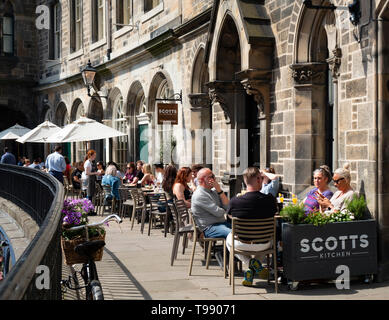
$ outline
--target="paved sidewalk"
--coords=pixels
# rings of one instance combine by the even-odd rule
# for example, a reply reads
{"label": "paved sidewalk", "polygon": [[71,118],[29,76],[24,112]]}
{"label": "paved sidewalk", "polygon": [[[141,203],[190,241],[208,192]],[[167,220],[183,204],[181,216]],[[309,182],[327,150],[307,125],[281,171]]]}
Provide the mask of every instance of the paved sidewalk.
{"label": "paved sidewalk", "polygon": [[[241,286],[241,277],[236,277],[236,295],[232,296],[232,290],[228,283],[228,279],[224,279],[222,270],[215,264],[210,266],[207,271],[201,262],[203,255],[200,246],[196,246],[196,253],[192,276],[188,277],[188,268],[192,245],[192,241],[183,256],[180,242],[178,258],[170,267],[170,255],[174,236],[168,234],[165,239],[161,229],[152,229],[151,236],[147,236],[147,227],[145,233],[141,235],[139,225],[135,224],[134,229],[130,231],[130,221],[127,217],[120,226],[113,222],[107,227],[106,244],[103,260],[97,263],[98,272],[103,288],[105,299],[132,299],[189,300],[254,300],[304,300],[308,299],[329,300],[338,300],[345,299],[350,300],[389,299],[389,282],[381,283],[365,284],[359,281],[351,283],[351,290],[337,290],[333,283],[329,283],[313,285],[304,285],[296,291],[288,291],[285,285],[279,285],[279,294],[274,294],[274,284],[263,280],[256,280],[256,287],[249,288]],[[99,221],[102,217],[90,217],[91,222]]]}

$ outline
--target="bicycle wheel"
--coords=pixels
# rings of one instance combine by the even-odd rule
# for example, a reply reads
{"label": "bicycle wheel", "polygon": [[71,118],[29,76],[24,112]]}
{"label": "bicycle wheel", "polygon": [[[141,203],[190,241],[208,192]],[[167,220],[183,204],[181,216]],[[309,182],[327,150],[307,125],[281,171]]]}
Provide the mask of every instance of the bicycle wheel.
{"label": "bicycle wheel", "polygon": [[100,282],[97,280],[93,280],[90,284],[90,290],[93,300],[104,300],[104,298],[102,288]]}

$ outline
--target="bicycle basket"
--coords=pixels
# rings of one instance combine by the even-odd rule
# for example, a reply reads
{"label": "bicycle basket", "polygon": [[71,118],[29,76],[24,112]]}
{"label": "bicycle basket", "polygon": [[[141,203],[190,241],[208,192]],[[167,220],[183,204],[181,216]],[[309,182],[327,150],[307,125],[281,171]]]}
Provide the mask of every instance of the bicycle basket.
{"label": "bicycle basket", "polygon": [[[86,242],[85,238],[76,239],[72,240],[66,240],[61,237],[61,243],[62,251],[64,259],[64,263],[67,265],[71,265],[81,263],[88,263],[88,258],[75,252],[75,247],[80,244]],[[94,261],[101,261],[103,254],[103,247],[94,253]],[[89,241],[98,240],[105,240],[105,233],[98,236],[89,239]]]}

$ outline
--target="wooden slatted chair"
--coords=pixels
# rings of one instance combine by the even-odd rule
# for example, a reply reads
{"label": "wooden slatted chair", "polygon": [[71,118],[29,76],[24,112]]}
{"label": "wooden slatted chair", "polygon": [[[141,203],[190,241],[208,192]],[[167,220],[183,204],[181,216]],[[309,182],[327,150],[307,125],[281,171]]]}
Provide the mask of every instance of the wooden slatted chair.
{"label": "wooden slatted chair", "polygon": [[[269,258],[270,253],[273,259],[273,263],[275,283],[275,292],[278,293],[278,284],[276,246],[276,222],[275,218],[259,219],[242,219],[234,217],[232,219],[232,242],[230,252],[230,261],[231,271],[229,275],[230,286],[232,280],[232,291],[235,295],[235,287],[234,266],[233,259],[235,254],[240,254],[252,257],[251,256],[259,254],[265,254]],[[272,248],[261,251],[246,251],[235,249],[235,240],[240,241],[245,243],[249,242],[255,244],[270,242],[272,243]],[[270,281],[268,277],[268,284]]]}
{"label": "wooden slatted chair", "polygon": [[226,278],[226,259],[226,239],[222,238],[206,238],[202,232],[200,232],[196,224],[196,222],[190,210],[188,210],[190,217],[191,221],[196,232],[194,232],[193,241],[192,251],[189,268],[189,273],[188,271],[189,276],[191,276],[196,245],[197,242],[203,242],[204,246],[204,248],[208,248],[206,262],[206,269],[208,269],[210,260],[212,247],[218,242],[221,241],[223,246],[223,262],[224,278]]}
{"label": "wooden slatted chair", "polygon": [[172,250],[171,257],[171,266],[173,266],[174,260],[177,259],[178,249],[181,236],[183,236],[183,254],[185,254],[185,249],[187,241],[187,233],[193,233],[194,231],[193,225],[189,223],[190,216],[185,204],[183,200],[177,200],[173,203],[168,202],[168,206],[171,213],[172,213],[173,219],[175,226],[175,231]]}

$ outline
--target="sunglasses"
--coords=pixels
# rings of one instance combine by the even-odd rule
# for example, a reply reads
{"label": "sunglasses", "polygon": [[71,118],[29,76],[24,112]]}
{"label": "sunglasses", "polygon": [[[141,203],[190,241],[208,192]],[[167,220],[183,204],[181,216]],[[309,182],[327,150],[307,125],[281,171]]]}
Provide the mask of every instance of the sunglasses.
{"label": "sunglasses", "polygon": [[333,180],[335,184],[336,184],[340,183],[338,182],[344,179],[343,177],[337,180]]}
{"label": "sunglasses", "polygon": [[215,175],[213,173],[212,175],[207,178],[209,179],[215,179]]}

